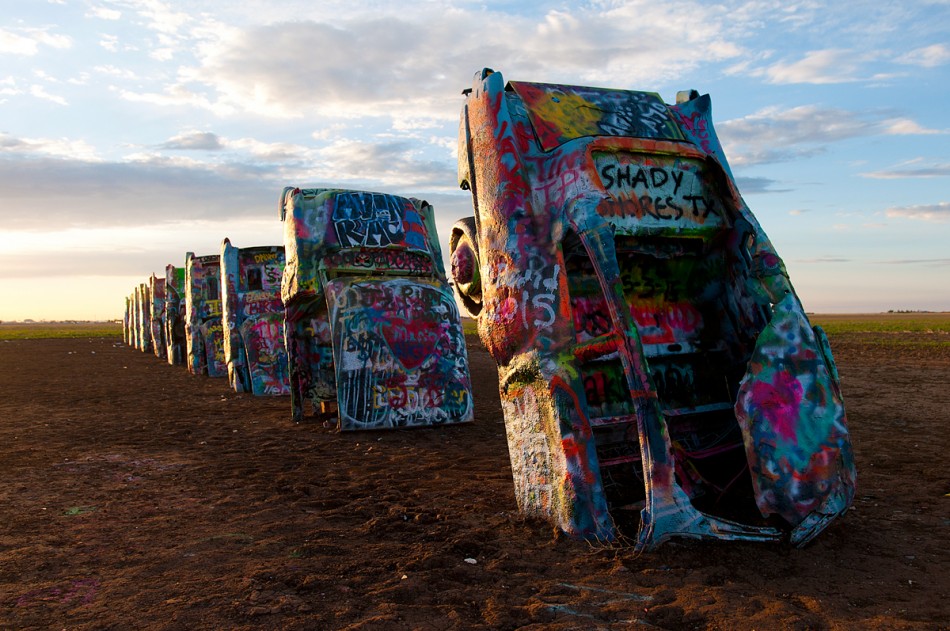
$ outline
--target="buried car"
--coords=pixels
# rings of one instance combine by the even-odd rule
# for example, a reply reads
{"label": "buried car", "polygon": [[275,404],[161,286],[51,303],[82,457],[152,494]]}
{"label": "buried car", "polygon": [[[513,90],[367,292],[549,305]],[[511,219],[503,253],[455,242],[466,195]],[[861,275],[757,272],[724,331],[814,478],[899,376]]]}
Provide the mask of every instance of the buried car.
{"label": "buried car", "polygon": [[149,287],[149,283],[140,283],[134,292],[135,318],[134,338],[136,343],[136,348],[143,352],[149,352],[152,350],[151,343],[151,331],[150,308],[151,300]]}
{"label": "buried car", "polygon": [[282,273],[285,261],[283,246],[265,246],[237,248],[226,238],[222,241],[221,270],[223,297],[222,315],[224,323],[224,350],[231,387],[237,392],[250,392],[256,395],[289,395],[289,382],[283,323],[284,311],[280,295]]}
{"label": "buried car", "polygon": [[126,296],[122,322],[123,343],[130,346],[130,328],[129,324],[132,310],[131,307],[132,300]]}
{"label": "buried car", "polygon": [[185,268],[167,264],[165,270],[165,315],[164,328],[166,344],[166,357],[169,365],[180,365],[185,363],[187,354],[187,345],[185,335],[185,309],[186,305],[185,296]]}
{"label": "buried car", "polygon": [[678,94],[676,105],[666,105],[656,93],[511,81],[486,68],[467,91],[459,129],[459,182],[472,192],[475,216],[456,223],[450,239],[452,271],[459,300],[477,320],[479,335],[497,364],[517,502],[524,512],[545,517],[573,536],[608,541],[634,535],[639,549],[649,549],[672,537],[809,541],[849,507],[854,495],[855,470],[836,368],[824,332],[811,326],[777,253],[738,191],[712,124],[710,97],[691,91]]}
{"label": "buried car", "polygon": [[187,369],[192,375],[206,375],[212,377],[227,377],[227,365],[224,357],[220,289],[220,255],[195,256],[191,251],[186,254],[185,275],[185,326]]}
{"label": "buried car", "polygon": [[150,339],[155,356],[161,359],[167,359],[167,348],[165,336],[166,306],[166,280],[164,276],[160,278],[153,273],[150,277],[149,284]]}
{"label": "buried car", "polygon": [[335,406],[341,430],[374,429],[437,425],[471,421],[473,409],[468,361],[458,308],[445,276],[432,207],[424,201],[381,193],[335,189],[304,189],[287,187],[280,197],[280,215],[284,226],[286,258],[282,286],[293,417],[301,421],[306,407],[329,415]]}

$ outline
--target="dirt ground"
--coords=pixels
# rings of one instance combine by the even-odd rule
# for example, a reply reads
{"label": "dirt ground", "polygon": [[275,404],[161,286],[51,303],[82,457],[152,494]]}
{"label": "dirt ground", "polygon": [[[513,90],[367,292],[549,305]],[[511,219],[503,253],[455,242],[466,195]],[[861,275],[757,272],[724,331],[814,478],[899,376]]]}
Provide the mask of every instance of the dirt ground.
{"label": "dirt ground", "polygon": [[856,334],[831,338],[840,369],[856,456],[859,486],[854,508],[804,550],[773,544],[674,542],[638,557],[629,548],[599,549],[556,535],[548,525],[520,517],[515,506],[494,364],[473,338],[469,344],[476,401],[476,422],[461,427],[338,435],[318,424],[292,424],[289,398],[257,398],[228,391],[226,381],[195,377],[109,338],[0,341],[0,629],[627,629],[947,629],[950,614],[950,347],[865,344]]}

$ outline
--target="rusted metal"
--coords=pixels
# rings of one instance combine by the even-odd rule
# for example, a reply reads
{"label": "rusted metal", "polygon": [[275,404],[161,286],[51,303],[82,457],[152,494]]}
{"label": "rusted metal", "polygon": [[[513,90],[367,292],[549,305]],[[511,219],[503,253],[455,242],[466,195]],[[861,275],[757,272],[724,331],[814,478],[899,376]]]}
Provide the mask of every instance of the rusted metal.
{"label": "rusted metal", "polygon": [[220,286],[220,255],[195,256],[191,251],[186,254],[185,273],[185,328],[188,371],[195,375],[207,375],[211,377],[227,377],[227,365],[224,357]]}
{"label": "rusted metal", "polygon": [[227,238],[222,242],[221,267],[223,298],[222,315],[224,323],[224,352],[231,387],[238,392],[250,392],[256,395],[286,395],[290,393],[288,368],[283,326],[284,310],[280,295],[282,274],[285,262],[284,246],[263,246],[237,249]]}
{"label": "rusted metal", "polygon": [[187,344],[185,334],[186,305],[185,296],[185,268],[168,264],[165,269],[165,313],[164,328],[166,344],[166,355],[168,363],[172,365],[180,365],[185,364],[187,356]]}
{"label": "rusted metal", "polygon": [[424,201],[380,193],[334,189],[303,189],[288,187],[280,198],[280,215],[285,225],[286,264],[282,285],[294,419],[300,420],[309,406],[315,413],[336,407],[340,430],[377,429],[470,422],[473,412],[468,360],[457,306],[446,280],[432,207]]}
{"label": "rusted metal", "polygon": [[674,537],[791,541],[803,545],[848,509],[854,494],[855,471],[837,372],[824,332],[809,323],[780,258],[739,192],[713,127],[710,96],[685,91],[669,106],[655,93],[506,81],[488,68],[477,75],[462,111],[458,150],[460,186],[472,191],[475,216],[457,223],[450,240],[452,269],[459,300],[478,321],[479,335],[497,364],[517,501],[524,512],[545,517],[573,536],[610,541],[629,534],[643,550]]}

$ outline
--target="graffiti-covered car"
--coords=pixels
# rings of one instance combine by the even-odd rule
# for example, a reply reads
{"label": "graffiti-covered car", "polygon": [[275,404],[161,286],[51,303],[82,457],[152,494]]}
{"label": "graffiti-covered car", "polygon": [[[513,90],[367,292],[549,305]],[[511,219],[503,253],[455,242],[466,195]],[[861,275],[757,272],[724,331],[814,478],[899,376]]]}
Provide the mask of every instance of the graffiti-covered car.
{"label": "graffiti-covered car", "polygon": [[284,310],[280,295],[282,273],[285,261],[283,246],[265,246],[237,248],[227,238],[222,242],[221,269],[223,300],[222,315],[224,322],[224,349],[230,385],[236,392],[250,392],[256,395],[289,395],[289,380],[283,328]]}
{"label": "graffiti-covered car", "polygon": [[150,338],[153,351],[156,357],[165,359],[167,351],[165,336],[166,292],[166,280],[164,276],[160,278],[153,273],[150,277],[149,286]]}
{"label": "graffiti-covered car", "polygon": [[166,355],[169,365],[181,365],[185,363],[187,355],[187,346],[185,334],[186,306],[185,293],[185,268],[168,264],[165,271],[165,312],[164,331],[166,343]]}
{"label": "graffiti-covered car", "polygon": [[128,346],[131,346],[132,334],[130,322],[131,323],[133,319],[133,300],[132,296],[127,296],[125,299],[125,303],[122,322],[123,330],[123,343]]}
{"label": "graffiti-covered car", "polygon": [[134,294],[135,306],[135,333],[136,347],[143,352],[150,352],[152,349],[150,307],[151,303],[149,283],[140,283],[136,289]]}
{"label": "graffiti-covered car", "polygon": [[280,196],[280,215],[284,225],[286,261],[282,283],[293,414],[298,421],[308,411],[326,410],[335,404],[341,430],[380,429],[460,423],[472,420],[473,410],[467,354],[458,309],[446,278],[431,205],[424,201],[387,194],[336,189],[304,189],[289,187]]}
{"label": "graffiti-covered car", "polygon": [[691,91],[678,94],[676,105],[668,105],[655,93],[511,81],[487,69],[477,74],[466,96],[459,129],[459,180],[473,195],[475,217],[457,222],[450,239],[452,271],[460,300],[478,321],[479,334],[497,364],[517,501],[522,511],[546,517],[572,536],[611,541],[628,534],[644,550],[673,537],[808,541],[851,505],[855,473],[837,371],[824,333],[810,324],[776,251],[739,193],[713,127],[710,97]]}
{"label": "graffiti-covered car", "polygon": [[189,251],[186,255],[185,274],[185,327],[187,367],[192,375],[207,375],[211,377],[227,377],[227,365],[224,357],[220,283],[220,258],[219,254],[196,256]]}

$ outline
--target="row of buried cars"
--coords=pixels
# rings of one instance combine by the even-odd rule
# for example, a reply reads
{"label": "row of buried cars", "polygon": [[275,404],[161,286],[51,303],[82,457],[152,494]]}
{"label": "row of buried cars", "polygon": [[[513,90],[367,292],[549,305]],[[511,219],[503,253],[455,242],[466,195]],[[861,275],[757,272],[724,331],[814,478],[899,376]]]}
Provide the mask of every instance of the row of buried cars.
{"label": "row of buried cars", "polygon": [[476,320],[481,342],[496,362],[516,500],[522,512],[545,518],[572,536],[595,541],[631,541],[642,550],[676,537],[807,543],[851,506],[856,476],[837,369],[825,333],[810,324],[781,259],[740,194],[714,129],[709,96],[686,90],[668,105],[656,93],[513,81],[485,68],[466,91],[459,129],[459,185],[472,193],[474,215],[457,221],[449,238],[454,294],[447,283],[430,204],[376,192],[285,188],[279,207],[285,226],[284,247],[236,249],[225,239],[220,256],[188,257],[184,271],[170,266],[164,278],[139,287],[129,301],[129,341],[144,350],[149,341],[172,362],[185,362],[193,373],[227,374],[236,391],[290,395],[294,418],[300,421],[306,408],[338,415],[340,429],[379,429],[471,421],[473,407],[465,344],[456,304]]}
{"label": "row of buried cars", "polygon": [[432,206],[421,200],[382,193],[335,189],[288,188],[281,193],[280,212],[285,225],[285,245],[237,248],[225,237],[219,254],[200,256],[186,254],[184,268],[168,265],[163,279],[153,275],[127,298],[126,342],[175,364],[185,364],[191,374],[227,378],[234,391],[265,395],[290,395],[294,420],[309,414],[337,416],[341,430],[401,428],[467,422],[474,417],[466,347],[458,308],[446,277]]}

